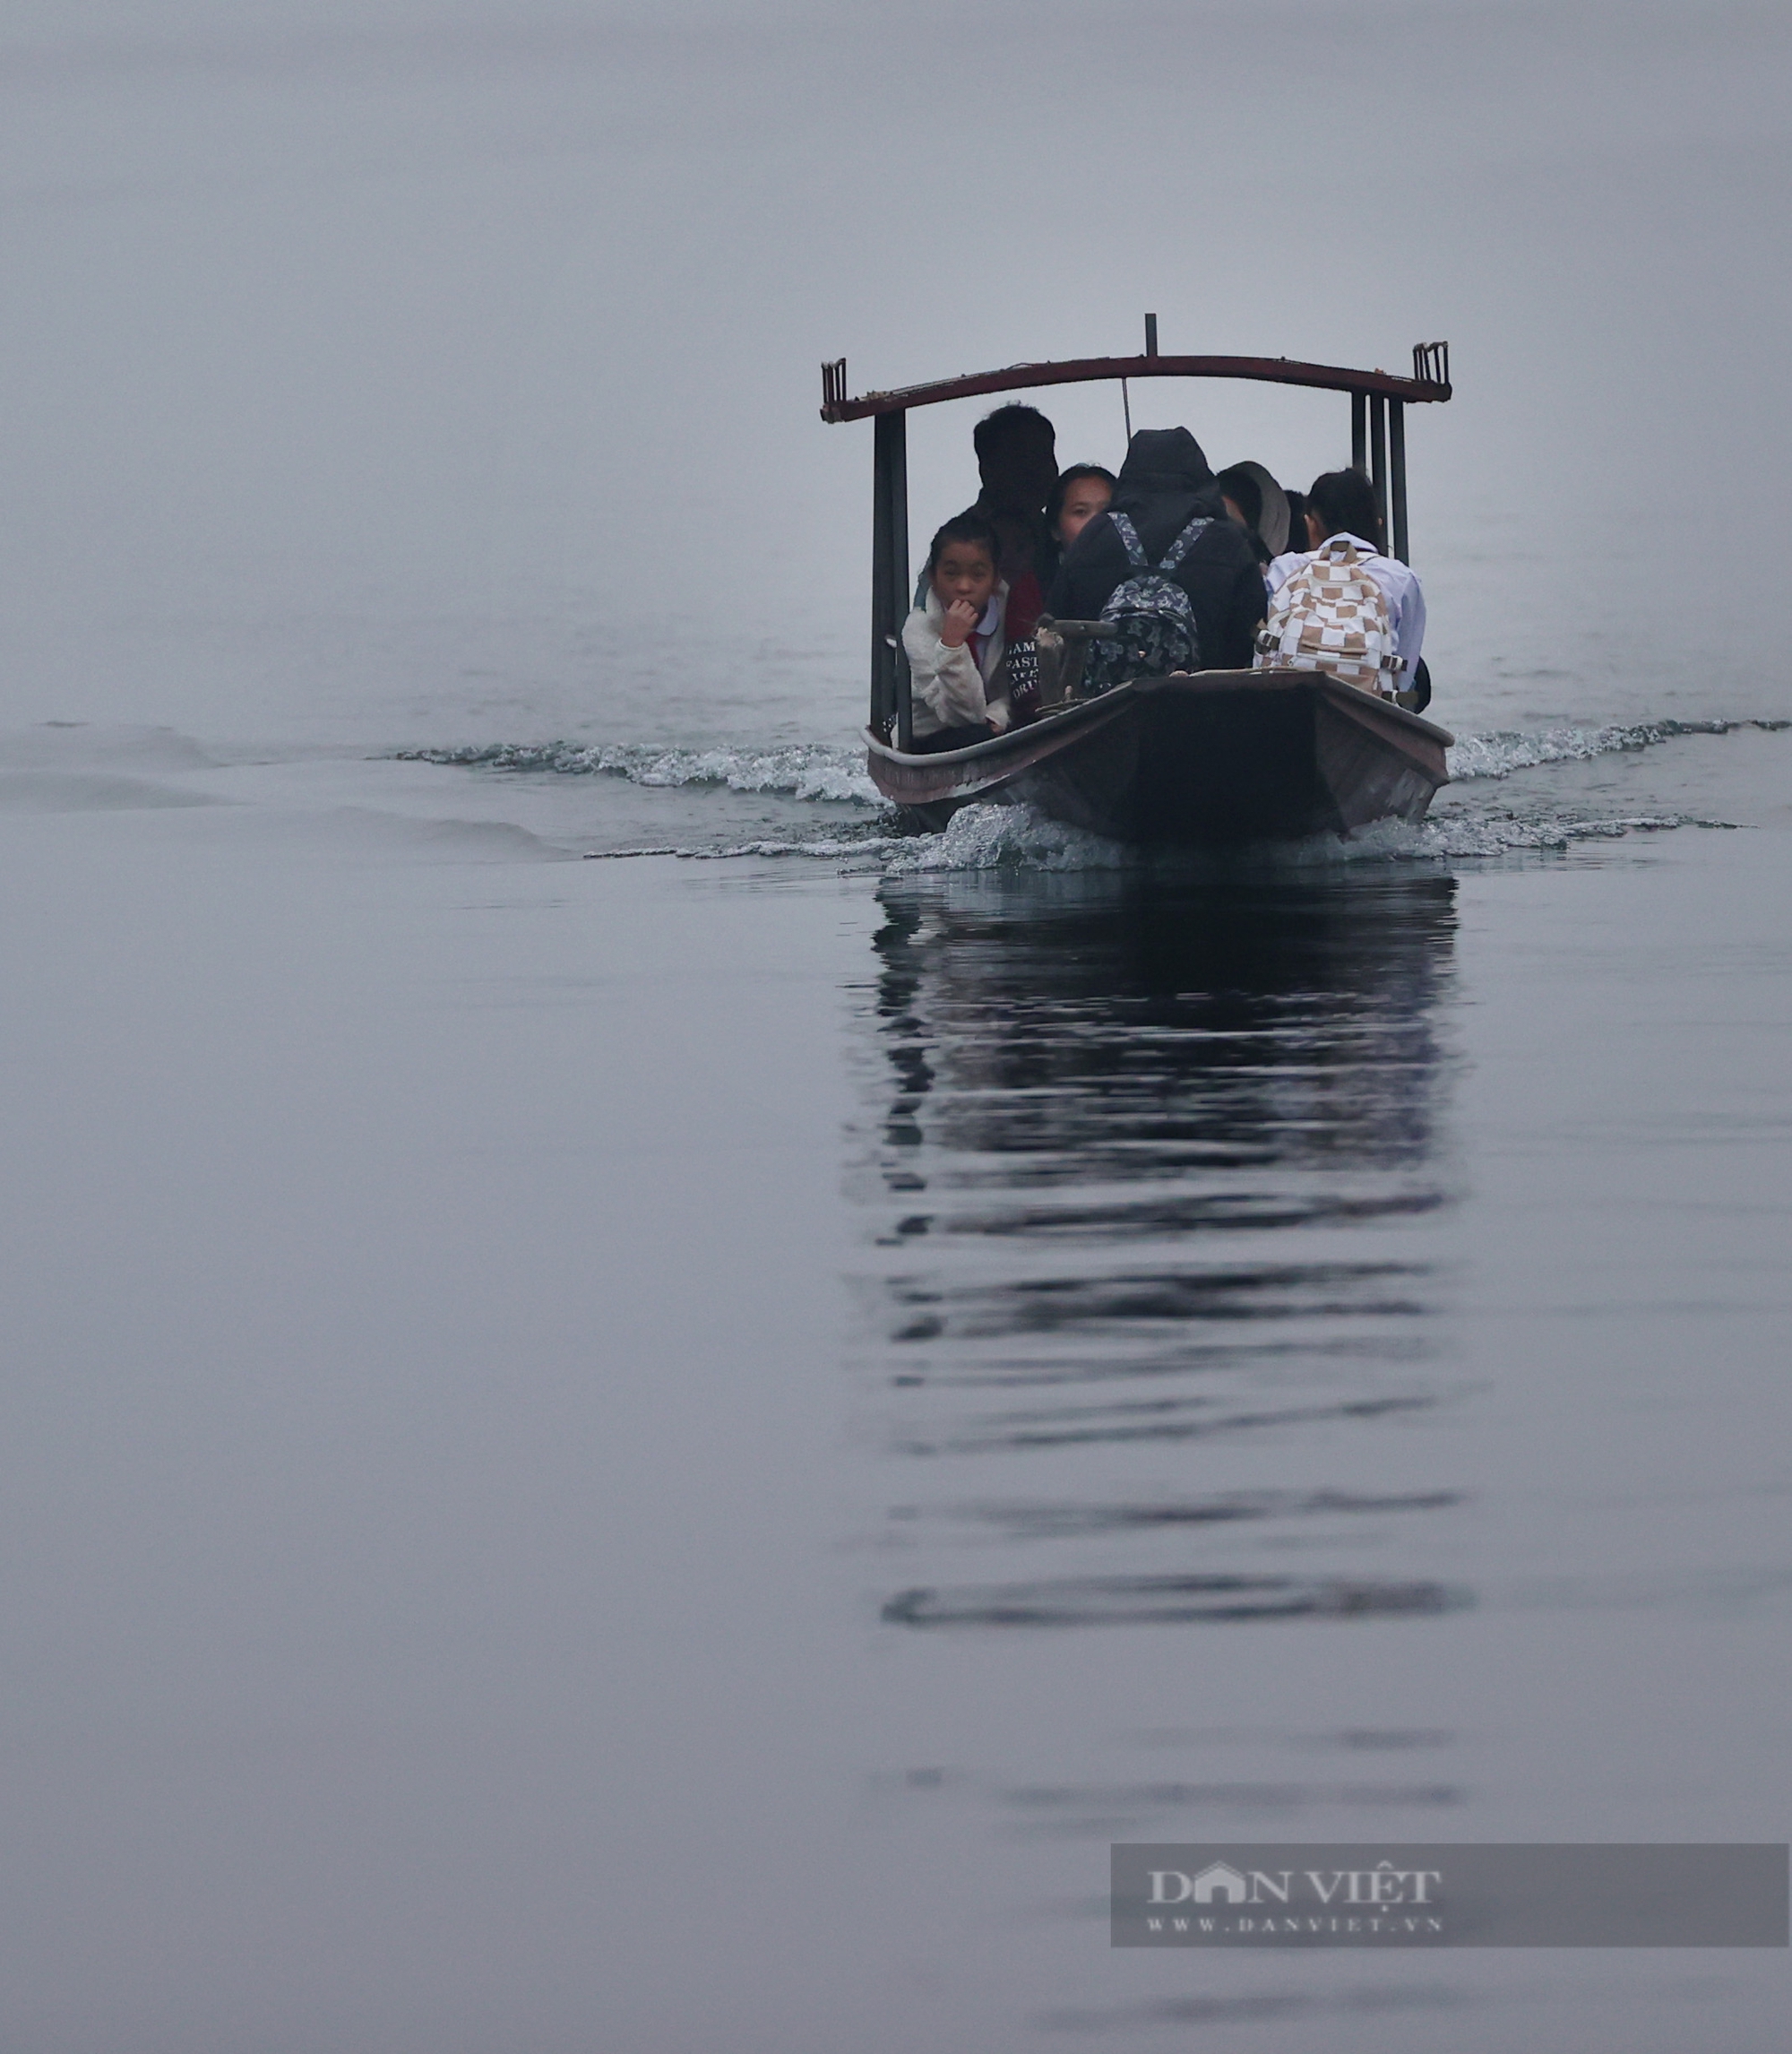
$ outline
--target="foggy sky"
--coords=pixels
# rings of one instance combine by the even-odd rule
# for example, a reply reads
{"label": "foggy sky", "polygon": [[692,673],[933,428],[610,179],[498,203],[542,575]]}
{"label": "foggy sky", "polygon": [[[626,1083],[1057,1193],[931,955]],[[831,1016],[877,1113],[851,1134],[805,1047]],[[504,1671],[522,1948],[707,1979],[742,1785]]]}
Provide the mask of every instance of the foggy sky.
{"label": "foggy sky", "polygon": [[[1778,498],[1784,454],[1788,16],[1769,7],[1417,4],[640,10],[496,4],[11,5],[0,28],[0,254],[10,285],[1,356],[0,660],[15,714],[150,718],[251,734],[352,716],[377,740],[504,726],[505,692],[560,691],[567,721],[840,731],[857,715],[864,660],[870,432],[819,424],[819,361],[843,353],[855,391],[1030,358],[1134,350],[1149,306],[1168,350],[1279,354],[1404,369],[1416,340],[1452,341],[1459,396],[1410,422],[1414,551],[1433,591],[1434,664],[1468,694],[1486,687],[1490,635],[1547,669],[1565,637],[1648,651],[1666,591],[1588,560],[1639,517],[1673,521],[1676,565],[1715,583]],[[1297,483],[1347,453],[1344,401],[1329,396],[1169,384],[1135,394],[1135,425],[1187,420],[1219,462],[1254,453]],[[914,424],[911,489],[918,534],[971,496],[969,401]],[[1121,455],[1116,393],[1050,393],[1064,461]],[[1746,691],[1779,634],[1769,604],[1714,610],[1711,652]],[[680,679],[721,662],[732,683],[693,692]]]}

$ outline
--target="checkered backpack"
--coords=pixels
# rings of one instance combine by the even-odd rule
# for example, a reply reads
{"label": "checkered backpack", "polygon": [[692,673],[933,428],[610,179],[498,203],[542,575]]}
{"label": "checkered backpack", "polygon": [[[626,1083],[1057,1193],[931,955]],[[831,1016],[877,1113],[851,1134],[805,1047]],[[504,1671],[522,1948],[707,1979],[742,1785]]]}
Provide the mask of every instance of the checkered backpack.
{"label": "checkered backpack", "polygon": [[1295,572],[1271,599],[1267,621],[1258,636],[1256,664],[1317,669],[1372,693],[1391,693],[1405,661],[1395,654],[1394,635],[1385,597],[1352,541],[1335,536],[1314,554],[1310,563]]}
{"label": "checkered backpack", "polygon": [[1085,694],[1098,693],[1130,679],[1200,669],[1199,635],[1189,596],[1172,575],[1211,517],[1199,515],[1184,527],[1155,569],[1150,564],[1133,523],[1125,514],[1110,513],[1109,517],[1126,551],[1133,571],[1110,594],[1100,617],[1103,622],[1120,630],[1118,636],[1096,638],[1090,649],[1082,688]]}

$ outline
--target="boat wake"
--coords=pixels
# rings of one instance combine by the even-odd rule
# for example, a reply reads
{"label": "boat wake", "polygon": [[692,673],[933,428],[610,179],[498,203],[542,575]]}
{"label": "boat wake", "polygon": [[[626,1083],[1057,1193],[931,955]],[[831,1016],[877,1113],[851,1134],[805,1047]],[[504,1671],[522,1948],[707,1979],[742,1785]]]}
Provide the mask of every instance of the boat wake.
{"label": "boat wake", "polygon": [[644,745],[586,745],[558,741],[541,744],[501,744],[399,751],[396,759],[512,772],[616,776],[642,787],[672,789],[715,784],[740,792],[785,794],[799,801],[848,802],[879,807],[884,803],[866,772],[863,748],[799,744],[769,748],[662,749]]}
{"label": "boat wake", "polygon": [[1348,839],[1323,835],[1297,842],[1266,844],[1210,859],[1185,853],[1154,854],[1059,823],[1025,805],[995,803],[964,807],[940,833],[840,835],[785,841],[762,840],[715,850],[666,848],[595,852],[618,856],[670,854],[697,859],[787,857],[817,859],[894,876],[970,871],[1080,872],[1245,863],[1297,868],[1397,861],[1457,860],[1566,849],[1576,842],[1690,827],[1728,829],[1738,824],[1682,813],[1585,818],[1539,813],[1448,817],[1418,824],[1377,823]]}
{"label": "boat wake", "polygon": [[[785,794],[802,800],[849,801],[881,807],[883,801],[866,772],[860,746],[813,744],[665,749],[652,745],[602,745],[560,740],[539,743],[496,743],[397,751],[395,760],[505,772],[576,776],[611,775],[650,789],[711,784],[740,791]],[[1502,730],[1462,736],[1448,754],[1452,781],[1499,778],[1522,769],[1642,749],[1684,737],[1722,735],[1751,729],[1772,733],[1792,728],[1792,721],[1764,719],[1670,721],[1584,729],[1562,726],[1536,731]]]}
{"label": "boat wake", "polygon": [[1758,719],[1684,721],[1675,720],[1595,729],[1554,728],[1532,733],[1504,730],[1461,737],[1447,754],[1451,780],[1456,783],[1505,776],[1518,771],[1556,763],[1586,761],[1608,754],[1637,751],[1684,737],[1724,735],[1747,729],[1776,733],[1792,727],[1792,721]]}
{"label": "boat wake", "polygon": [[[788,832],[742,840],[672,837],[588,851],[594,859],[671,855],[696,860],[792,858],[893,874],[993,870],[1064,872],[1131,869],[1163,860],[1012,804],[969,805],[941,833],[906,832],[871,783],[857,747],[823,744],[669,749],[643,745],[598,745],[564,741],[407,749],[397,759],[490,773],[622,779],[638,788],[672,791],[711,788],[840,808],[820,832],[805,831],[800,812],[791,816]],[[1685,738],[1788,729],[1792,721],[1764,719],[1715,720],[1468,733],[1449,752],[1452,787],[1422,824],[1383,823],[1345,841],[1330,836],[1252,852],[1251,859],[1297,867],[1401,861],[1456,861],[1567,849],[1574,843],[1690,827],[1723,829],[1738,824],[1674,809],[1607,815],[1533,793],[1513,805],[1495,795],[1501,782],[1524,772],[1649,749]]]}

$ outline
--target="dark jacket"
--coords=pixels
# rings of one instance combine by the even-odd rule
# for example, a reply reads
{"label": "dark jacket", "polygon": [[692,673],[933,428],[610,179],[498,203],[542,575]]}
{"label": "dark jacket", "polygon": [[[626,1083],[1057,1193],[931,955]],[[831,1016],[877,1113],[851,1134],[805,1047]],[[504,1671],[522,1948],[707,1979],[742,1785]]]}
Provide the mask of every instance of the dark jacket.
{"label": "dark jacket", "polygon": [[1065,619],[1096,619],[1113,591],[1132,572],[1129,557],[1109,515],[1116,511],[1128,514],[1153,567],[1187,522],[1198,514],[1210,516],[1213,525],[1202,531],[1173,575],[1189,596],[1199,634],[1202,666],[1210,669],[1248,669],[1254,660],[1255,630],[1265,616],[1267,598],[1263,578],[1247,534],[1226,515],[1218,487],[1200,445],[1185,427],[1134,434],[1108,511],[1089,523],[1064,559],[1051,589],[1047,610]]}
{"label": "dark jacket", "polygon": [[994,525],[1002,549],[997,572],[1010,588],[1004,627],[1008,646],[1030,644],[1058,565],[1058,552],[1038,511],[1016,507],[991,496],[986,488],[970,510]]}

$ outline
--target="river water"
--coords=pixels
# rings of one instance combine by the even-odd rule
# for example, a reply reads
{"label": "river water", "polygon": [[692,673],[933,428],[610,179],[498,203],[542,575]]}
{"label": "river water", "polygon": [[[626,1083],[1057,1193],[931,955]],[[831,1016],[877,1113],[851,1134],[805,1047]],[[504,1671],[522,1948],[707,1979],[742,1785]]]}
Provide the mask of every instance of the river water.
{"label": "river water", "polygon": [[[0,2041],[21,2054],[911,2052],[918,2048],[1768,2054],[1792,2000],[1783,1951],[1140,1953],[1107,1946],[1111,1842],[1777,1841],[1787,1834],[1792,779],[1773,571],[1737,579],[1734,510],[1768,478],[1784,407],[1736,421],[1708,392],[1652,452],[1684,525],[1666,552],[1563,553],[1561,523],[1641,479],[1583,332],[1591,305],[1640,307],[1631,396],[1686,339],[1601,237],[1620,196],[1696,279],[1758,234],[1786,149],[1762,80],[1785,76],[1784,25],[1667,8],[1634,46],[1590,10],[1533,91],[1494,12],[1439,10],[1426,137],[1474,105],[1554,138],[1551,94],[1588,82],[1573,176],[1542,145],[1495,191],[1452,158],[1413,204],[1479,223],[1400,315],[1417,333],[1433,292],[1481,340],[1443,427],[1415,517],[1454,778],[1425,826],[1206,863],[1161,864],[1004,808],[915,836],[877,807],[851,741],[862,660],[861,466],[811,455],[813,307],[866,290],[831,196],[815,200],[819,274],[741,306],[747,442],[687,483],[688,425],[670,420],[632,542],[585,474],[607,435],[630,450],[654,307],[697,319],[728,243],[825,157],[864,203],[892,157],[849,151],[853,87],[827,39],[726,29],[702,56],[564,15],[505,28],[475,10],[194,5],[165,34],[128,7],[22,13],[6,47],[8,254],[31,294],[6,341],[14,474],[0,767],[0,1124],[6,1135]],[[667,523],[749,522],[768,453],[788,443],[806,523],[643,622],[591,562],[650,563]],[[728,151],[752,174],[694,224],[689,275],[641,225],[591,242],[584,209],[617,190],[664,224]],[[1342,407],[1279,429],[1207,393],[1202,423],[1300,473],[1334,457]],[[822,125],[811,154],[764,155],[762,115],[794,90]],[[649,395],[697,393],[700,351],[673,324]],[[916,459],[918,503],[965,469],[944,434]],[[614,310],[596,398],[567,335]],[[989,329],[963,346],[990,363],[1040,345]]]}
{"label": "river water", "polygon": [[[1019,818],[906,840],[866,805],[584,774],[301,753],[250,764],[168,729],[15,729],[5,740],[8,1212],[6,2039],[19,2048],[1124,2047],[1768,2049],[1783,2029],[1783,1954],[1254,1957],[1110,1954],[1103,1891],[1112,1840],[1710,1840],[1780,1832],[1792,1569],[1786,1549],[1788,734],[1756,727],[1650,738],[1454,787],[1425,834],[1176,870]],[[646,832],[707,856],[582,859]],[[716,857],[741,835],[800,853]]]}

